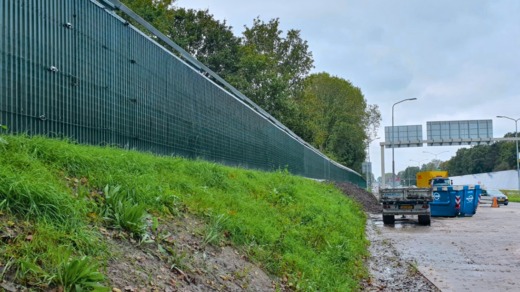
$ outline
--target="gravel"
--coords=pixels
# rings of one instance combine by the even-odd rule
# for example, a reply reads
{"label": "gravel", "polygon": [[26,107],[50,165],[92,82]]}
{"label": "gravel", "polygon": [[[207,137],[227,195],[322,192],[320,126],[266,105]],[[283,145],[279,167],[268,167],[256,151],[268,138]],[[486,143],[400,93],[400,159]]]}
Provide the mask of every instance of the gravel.
{"label": "gravel", "polygon": [[382,208],[377,199],[373,194],[351,183],[347,182],[336,182],[335,185],[342,190],[344,194],[348,197],[353,199],[358,202],[362,205],[364,211],[370,213],[382,213]]}

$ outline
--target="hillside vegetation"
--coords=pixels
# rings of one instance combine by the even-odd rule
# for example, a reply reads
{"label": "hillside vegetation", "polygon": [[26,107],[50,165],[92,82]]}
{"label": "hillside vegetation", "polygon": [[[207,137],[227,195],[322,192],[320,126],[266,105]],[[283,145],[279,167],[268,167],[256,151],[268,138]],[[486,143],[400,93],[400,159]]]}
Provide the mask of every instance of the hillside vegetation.
{"label": "hillside vegetation", "polygon": [[[357,289],[359,280],[366,272],[361,259],[366,256],[365,217],[358,204],[347,198],[333,186],[294,176],[283,170],[270,173],[227,167],[212,163],[172,157],[166,157],[115,148],[79,145],[71,141],[37,137],[2,135],[0,139],[0,184],[1,228],[0,263],[3,268],[2,277],[29,286],[43,289],[61,286],[67,291],[93,290],[96,282],[111,288],[111,282],[105,277],[114,258],[104,232],[119,231],[119,238],[135,246],[158,239],[156,231],[170,219],[190,215],[203,222],[201,246],[218,246],[219,242],[230,242],[272,277],[285,284],[283,289],[307,291],[348,291]],[[176,249],[176,245],[166,243],[156,244],[168,263],[173,262],[172,269],[183,269],[187,274],[196,272],[179,263],[183,257]],[[106,288],[95,288],[102,292]]]}

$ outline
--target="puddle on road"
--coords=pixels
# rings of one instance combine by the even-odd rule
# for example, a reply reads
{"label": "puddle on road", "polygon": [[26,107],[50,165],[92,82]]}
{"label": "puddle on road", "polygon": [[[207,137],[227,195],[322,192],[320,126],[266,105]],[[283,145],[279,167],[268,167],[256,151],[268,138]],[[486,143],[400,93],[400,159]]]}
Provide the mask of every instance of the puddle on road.
{"label": "puddle on road", "polygon": [[[396,224],[390,225],[385,225],[382,220],[381,215],[377,216],[371,216],[372,221],[376,224],[375,225],[381,228],[395,229],[408,230],[412,230],[417,229],[418,231],[421,230],[425,230],[429,228],[431,228],[431,226],[421,225],[418,223],[418,219],[411,216],[407,216],[406,218],[401,218],[400,216],[396,216],[395,223]],[[433,225],[433,221],[432,219],[432,223]]]}

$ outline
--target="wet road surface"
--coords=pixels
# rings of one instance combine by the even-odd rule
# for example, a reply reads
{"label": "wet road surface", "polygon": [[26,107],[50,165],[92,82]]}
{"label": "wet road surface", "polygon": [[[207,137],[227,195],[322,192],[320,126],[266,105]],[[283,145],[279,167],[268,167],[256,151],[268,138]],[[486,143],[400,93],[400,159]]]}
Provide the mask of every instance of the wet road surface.
{"label": "wet road surface", "polygon": [[434,217],[430,226],[422,226],[417,224],[417,217],[413,216],[403,219],[396,215],[396,225],[384,225],[380,214],[371,214],[371,219],[381,233],[381,237],[391,242],[405,260],[415,262],[420,272],[439,288],[443,291],[520,291],[520,203],[510,203],[509,205],[491,209],[489,204],[481,205],[473,217],[457,218],[450,218]]}

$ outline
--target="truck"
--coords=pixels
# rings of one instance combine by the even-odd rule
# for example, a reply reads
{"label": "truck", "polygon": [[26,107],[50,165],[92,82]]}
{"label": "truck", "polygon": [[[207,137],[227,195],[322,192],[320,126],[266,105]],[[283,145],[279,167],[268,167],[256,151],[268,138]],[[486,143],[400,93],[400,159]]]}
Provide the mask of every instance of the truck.
{"label": "truck", "polygon": [[383,213],[382,215],[384,224],[395,224],[395,215],[417,215],[418,217],[419,224],[426,225],[430,225],[431,219],[431,212],[429,203],[433,201],[433,189],[430,187],[422,188],[416,187],[418,188],[400,188],[380,189],[380,202],[383,207]]}
{"label": "truck", "polygon": [[423,172],[417,173],[417,187],[421,188],[425,188],[437,186],[448,186],[452,185],[451,181],[448,176],[448,172],[446,171],[427,171]]}

